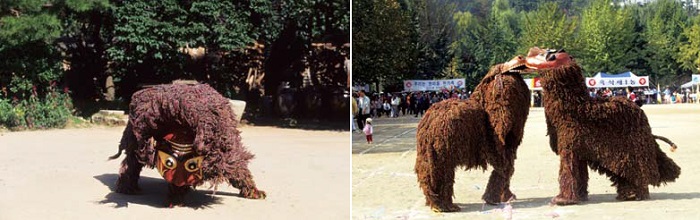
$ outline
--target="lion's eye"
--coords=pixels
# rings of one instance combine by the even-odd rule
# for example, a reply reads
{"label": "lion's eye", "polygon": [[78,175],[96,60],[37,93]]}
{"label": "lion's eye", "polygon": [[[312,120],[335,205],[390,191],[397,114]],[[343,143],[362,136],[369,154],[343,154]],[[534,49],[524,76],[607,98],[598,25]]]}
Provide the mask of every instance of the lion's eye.
{"label": "lion's eye", "polygon": [[158,155],[162,164],[163,164],[165,168],[169,169],[173,169],[177,166],[177,162],[174,157],[164,152],[160,151],[158,151]]}
{"label": "lion's eye", "polygon": [[201,164],[203,157],[199,156],[201,157],[195,157],[188,160],[184,163],[185,165],[185,169],[189,172],[194,172],[200,169]]}
{"label": "lion's eye", "polygon": [[188,171],[192,171],[197,169],[198,167],[197,163],[194,161],[190,161],[190,162],[186,164],[187,168]]}
{"label": "lion's eye", "polygon": [[167,168],[171,169],[174,168],[176,165],[176,163],[174,159],[172,158],[168,158],[165,162],[166,169]]}

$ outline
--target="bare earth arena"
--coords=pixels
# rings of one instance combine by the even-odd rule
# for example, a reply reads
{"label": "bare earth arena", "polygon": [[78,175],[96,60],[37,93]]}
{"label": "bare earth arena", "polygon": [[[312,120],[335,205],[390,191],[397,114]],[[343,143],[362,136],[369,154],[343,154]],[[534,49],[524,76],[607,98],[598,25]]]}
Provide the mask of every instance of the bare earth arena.
{"label": "bare earth arena", "polygon": [[455,179],[453,201],[462,211],[454,213],[433,213],[425,203],[425,199],[420,189],[413,169],[416,156],[416,128],[420,118],[416,118],[411,115],[397,118],[374,118],[374,144],[368,145],[363,134],[355,132],[352,136],[352,219],[554,219],[700,219],[700,214],[696,205],[700,200],[700,159],[700,104],[646,105],[642,107],[646,114],[654,134],[667,137],[679,146],[677,152],[670,152],[667,143],[659,142],[662,150],[682,168],[682,173],[675,182],[659,187],[650,187],[650,199],[641,201],[616,201],[616,190],[605,176],[589,170],[589,200],[575,205],[565,206],[550,205],[550,200],[559,193],[558,173],[559,169],[559,157],[553,153],[549,146],[543,108],[531,108],[525,127],[525,132],[522,143],[518,149],[514,175],[511,181],[511,189],[518,199],[511,203],[494,206],[487,205],[480,199],[490,174],[491,167],[485,172],[475,170],[465,171],[458,168]]}
{"label": "bare earth arena", "polygon": [[167,183],[155,169],[143,169],[139,183],[142,190],[140,195],[127,195],[114,192],[121,160],[107,160],[107,156],[113,155],[125,127],[102,127],[96,126],[92,128],[18,132],[0,132],[0,219],[165,219],[175,217],[179,219],[350,219],[350,162],[348,154],[348,131],[320,131],[247,126],[240,127],[242,142],[255,156],[248,166],[254,176],[257,186],[267,192],[267,198],[260,200],[245,199],[239,196],[239,190],[226,184],[221,184],[213,195],[214,188],[209,189],[207,183],[186,195],[185,207],[165,208],[164,204],[167,191]]}

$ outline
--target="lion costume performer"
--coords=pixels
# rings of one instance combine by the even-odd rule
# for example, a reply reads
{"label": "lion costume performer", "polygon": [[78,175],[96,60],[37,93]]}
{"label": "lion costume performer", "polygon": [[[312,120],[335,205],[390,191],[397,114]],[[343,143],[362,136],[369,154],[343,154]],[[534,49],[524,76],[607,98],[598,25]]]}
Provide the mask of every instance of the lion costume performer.
{"label": "lion costume performer", "polygon": [[587,199],[588,171],[586,166],[608,176],[617,190],[617,200],[643,200],[649,198],[648,185],[658,186],[675,180],[680,174],[681,169],[660,148],[654,139],[660,139],[670,144],[673,152],[677,146],[664,137],[653,135],[647,118],[643,110],[633,102],[623,97],[601,98],[593,98],[588,95],[581,69],[569,54],[561,50],[544,50],[537,48],[531,48],[526,59],[526,65],[532,69],[537,69],[541,77],[546,120],[551,149],[560,156],[559,180],[560,192],[551,202],[560,205],[574,204]]}
{"label": "lion costume performer", "polygon": [[423,117],[417,127],[417,155],[415,167],[419,184],[426,198],[426,203],[434,212],[452,212],[461,210],[452,200],[455,169],[459,166],[469,169],[479,168],[486,169],[488,163],[494,167],[482,199],[489,204],[498,204],[515,198],[509,187],[511,177],[514,172],[514,163],[517,148],[522,141],[524,125],[529,111],[530,97],[528,88],[519,72],[525,67],[523,57],[517,57],[509,62],[493,66],[467,101],[452,99],[433,104]]}
{"label": "lion costume performer", "polygon": [[208,85],[198,84],[196,85],[160,85],[138,91],[133,96],[130,104],[129,121],[123,133],[119,147],[119,152],[109,159],[119,158],[123,149],[127,157],[122,162],[116,186],[116,192],[128,194],[139,192],[138,181],[142,166],[155,167],[169,184],[167,203],[169,207],[182,204],[184,195],[192,188],[207,182],[213,185],[226,182],[239,189],[242,197],[254,199],[262,199],[266,197],[265,192],[257,189],[247,165],[254,156],[242,144],[237,122],[228,100]]}

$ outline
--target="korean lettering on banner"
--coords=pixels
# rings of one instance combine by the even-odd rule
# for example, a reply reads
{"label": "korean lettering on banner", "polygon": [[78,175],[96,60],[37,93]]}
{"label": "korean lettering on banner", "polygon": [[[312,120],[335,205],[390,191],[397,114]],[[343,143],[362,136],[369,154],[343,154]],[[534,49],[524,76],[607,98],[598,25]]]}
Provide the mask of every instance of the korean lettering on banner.
{"label": "korean lettering on banner", "polygon": [[630,87],[648,86],[648,76],[644,76],[640,77],[620,78],[603,78],[605,79],[588,77],[585,81],[588,87],[602,88],[603,87],[625,87],[632,86]]}
{"label": "korean lettering on banner", "polygon": [[404,91],[438,91],[442,89],[456,88],[460,88],[464,86],[464,79],[451,79],[447,80],[404,80]]}

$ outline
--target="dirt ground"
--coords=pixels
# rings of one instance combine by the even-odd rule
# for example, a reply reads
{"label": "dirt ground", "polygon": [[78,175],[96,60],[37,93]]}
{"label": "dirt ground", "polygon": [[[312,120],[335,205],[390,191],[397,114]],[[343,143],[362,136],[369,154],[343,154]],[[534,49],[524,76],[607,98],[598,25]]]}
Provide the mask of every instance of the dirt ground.
{"label": "dirt ground", "polygon": [[[653,133],[672,139],[679,147],[678,151],[671,153],[667,144],[659,142],[662,148],[683,170],[676,182],[656,188],[650,188],[651,200],[642,201],[620,202],[615,200],[615,190],[604,176],[594,172],[589,172],[589,201],[570,206],[549,206],[550,199],[558,193],[557,177],[559,166],[559,159],[549,148],[543,108],[532,108],[525,129],[525,135],[519,149],[511,186],[518,199],[512,203],[512,219],[700,219],[700,212],[696,205],[700,200],[700,171],[700,104],[679,104],[675,105],[646,105],[642,107],[649,119]],[[419,119],[412,116],[391,119],[381,118],[374,120],[375,144],[367,145],[363,134],[353,132],[352,181],[352,219],[503,219],[507,217],[504,206],[486,206],[480,199],[492,168],[484,172],[477,170],[457,170],[455,184],[455,202],[462,210],[456,213],[433,213],[424,203],[424,197],[419,188],[413,169],[416,155],[415,146],[415,129]]]}
{"label": "dirt ground", "polygon": [[188,207],[163,208],[167,186],[156,170],[145,168],[141,175],[140,185],[143,191],[142,195],[124,195],[113,192],[120,163],[124,156],[108,162],[107,157],[117,152],[117,145],[124,127],[98,127],[78,129],[0,133],[0,219],[93,219],[97,217],[106,219],[201,219],[350,219],[350,208],[351,182],[348,132],[283,129],[272,127],[247,127],[241,128],[244,145],[256,155],[249,167],[259,188],[266,191],[269,196],[264,200],[249,200],[238,196],[239,190],[226,185],[220,185],[214,197],[208,185],[188,194],[185,200]]}

